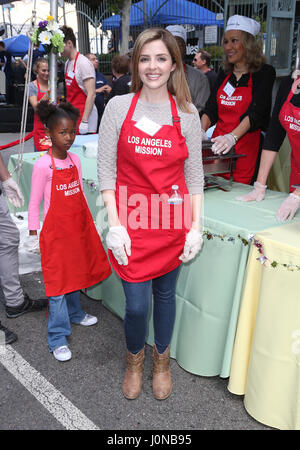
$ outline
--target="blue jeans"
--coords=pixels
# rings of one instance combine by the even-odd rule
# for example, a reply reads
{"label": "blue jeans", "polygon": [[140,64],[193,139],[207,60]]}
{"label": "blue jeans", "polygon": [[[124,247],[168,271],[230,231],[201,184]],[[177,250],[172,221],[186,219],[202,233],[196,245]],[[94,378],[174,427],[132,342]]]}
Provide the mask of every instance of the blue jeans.
{"label": "blue jeans", "polygon": [[179,267],[174,270],[164,275],[154,279],[143,282],[132,283],[122,280],[123,287],[126,299],[126,306],[124,324],[126,344],[128,350],[132,353],[136,354],[143,348],[145,344],[151,298],[151,283],[152,281],[153,301],[153,313],[154,341],[159,353],[163,353],[170,343],[174,325],[176,308],[175,297],[175,292],[177,277],[179,271]]}
{"label": "blue jeans", "polygon": [[75,291],[73,292],[59,296],[49,297],[48,326],[48,344],[51,352],[61,346],[68,345],[66,337],[71,334],[71,323],[80,323],[85,316],[85,312],[82,311],[80,301],[80,291]]}

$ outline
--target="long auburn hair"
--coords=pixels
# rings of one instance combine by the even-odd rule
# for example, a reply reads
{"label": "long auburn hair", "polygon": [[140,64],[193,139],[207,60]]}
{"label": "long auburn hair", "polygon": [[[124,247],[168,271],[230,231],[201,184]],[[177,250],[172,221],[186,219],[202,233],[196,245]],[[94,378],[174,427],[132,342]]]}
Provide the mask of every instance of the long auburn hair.
{"label": "long auburn hair", "polygon": [[149,28],[139,34],[135,42],[132,54],[132,77],[131,92],[137,92],[142,88],[143,84],[139,76],[138,67],[140,56],[144,45],[156,40],[161,40],[166,46],[171,56],[172,63],[176,65],[174,70],[171,73],[166,86],[171,94],[176,96],[178,106],[182,111],[190,113],[189,103],[191,103],[191,96],[185,75],[180,51],[175,38],[169,31],[159,28]]}
{"label": "long auburn hair", "polygon": [[[265,57],[262,52],[262,47],[260,41],[256,39],[253,35],[245,31],[241,31],[242,35],[242,43],[245,50],[245,59],[248,66],[249,72],[255,72],[259,71],[262,66],[265,62]],[[223,66],[226,73],[232,72],[234,68],[234,65],[228,62],[227,57],[224,52],[223,57]],[[225,33],[222,39],[222,46],[224,41]]]}

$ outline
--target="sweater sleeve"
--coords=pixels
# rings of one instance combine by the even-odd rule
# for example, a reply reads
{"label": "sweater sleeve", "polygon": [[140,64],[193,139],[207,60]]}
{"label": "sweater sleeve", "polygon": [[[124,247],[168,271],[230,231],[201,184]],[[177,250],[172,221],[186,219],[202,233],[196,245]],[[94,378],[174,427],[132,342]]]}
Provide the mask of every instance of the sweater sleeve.
{"label": "sweater sleeve", "polygon": [[116,122],[115,106],[118,97],[115,97],[110,100],[105,109],[101,121],[99,129],[98,146],[97,171],[100,191],[107,190],[116,190],[117,160],[117,146],[119,135],[119,129]]}
{"label": "sweater sleeve", "polygon": [[42,201],[47,181],[48,167],[45,165],[40,164],[40,161],[37,161],[34,165],[32,174],[31,187],[31,192],[29,204],[28,209],[28,230],[36,230],[40,229],[40,218],[39,213],[40,209],[40,205]]}
{"label": "sweater sleeve", "polygon": [[199,114],[197,112],[196,107],[193,114],[189,114],[189,119],[186,123],[184,134],[187,147],[189,153],[188,157],[185,161],[184,170],[185,178],[187,187],[190,194],[203,194],[204,180],[204,176],[202,158],[202,142],[199,138],[199,133],[195,132],[195,130],[201,130],[201,126]]}

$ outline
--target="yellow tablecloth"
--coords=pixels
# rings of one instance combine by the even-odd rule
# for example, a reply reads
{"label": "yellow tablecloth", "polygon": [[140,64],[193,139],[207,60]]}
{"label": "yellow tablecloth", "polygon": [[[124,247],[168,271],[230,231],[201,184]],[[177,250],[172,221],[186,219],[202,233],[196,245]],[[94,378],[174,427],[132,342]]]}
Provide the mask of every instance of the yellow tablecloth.
{"label": "yellow tablecloth", "polygon": [[[235,341],[228,390],[235,394],[245,394],[244,405],[249,414],[259,421],[275,428],[284,429],[300,429],[300,222],[295,222],[258,233],[255,237],[262,245],[263,254],[269,259],[264,266],[258,259],[260,255],[256,246],[252,246],[249,256],[246,274],[246,278]],[[276,268],[272,267],[271,262],[277,263]]]}

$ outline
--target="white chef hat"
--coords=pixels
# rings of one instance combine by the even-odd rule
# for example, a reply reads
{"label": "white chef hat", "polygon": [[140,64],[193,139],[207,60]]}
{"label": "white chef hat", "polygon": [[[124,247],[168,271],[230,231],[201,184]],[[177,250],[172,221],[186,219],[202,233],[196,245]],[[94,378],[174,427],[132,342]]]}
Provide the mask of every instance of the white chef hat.
{"label": "white chef hat", "polygon": [[181,25],[170,25],[166,27],[166,31],[167,29],[173,36],[177,36],[181,38],[185,41],[186,44],[187,40],[187,34],[185,28]]}
{"label": "white chef hat", "polygon": [[228,19],[227,24],[225,31],[225,32],[231,30],[239,30],[247,32],[253,35],[254,36],[258,35],[258,34],[260,30],[260,24],[256,21],[253,19],[244,16],[238,15],[233,15]]}

